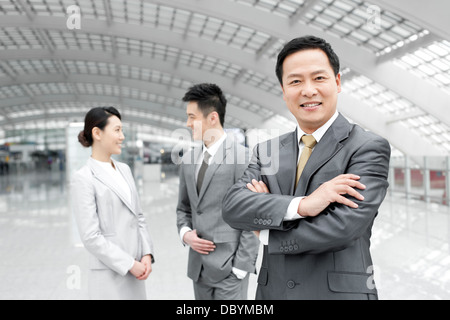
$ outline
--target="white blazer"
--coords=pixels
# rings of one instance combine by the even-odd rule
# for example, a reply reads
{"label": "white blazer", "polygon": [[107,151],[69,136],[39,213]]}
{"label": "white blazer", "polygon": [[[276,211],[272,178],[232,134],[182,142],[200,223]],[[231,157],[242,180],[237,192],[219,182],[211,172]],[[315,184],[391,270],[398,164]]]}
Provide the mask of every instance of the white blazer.
{"label": "white blazer", "polygon": [[[130,168],[125,164],[113,160],[114,165],[126,180],[131,191],[131,203],[116,184],[114,180],[104,169],[90,157],[86,164],[74,174],[71,184],[71,202],[73,213],[77,222],[80,237],[86,249],[91,253],[89,261],[89,269],[111,271],[116,274],[109,279],[117,279],[117,274],[124,277],[128,274],[129,269],[133,266],[135,260],[140,261],[144,255],[153,254],[153,245],[140,204],[138,194]],[[108,284],[103,283],[102,287],[105,292],[116,289],[123,292],[128,291],[121,288],[115,288],[114,283]],[[131,288],[137,280],[133,277],[129,277],[131,282],[124,286]],[[117,297],[127,298],[122,296],[117,291]],[[96,297],[102,297],[101,293]]]}

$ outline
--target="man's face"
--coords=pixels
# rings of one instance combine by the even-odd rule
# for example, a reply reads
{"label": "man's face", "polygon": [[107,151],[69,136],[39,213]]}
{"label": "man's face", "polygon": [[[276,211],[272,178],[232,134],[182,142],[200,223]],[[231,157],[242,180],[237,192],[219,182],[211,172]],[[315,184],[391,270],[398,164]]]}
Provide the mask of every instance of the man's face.
{"label": "man's face", "polygon": [[310,49],[297,52],[288,56],[283,63],[283,74],[282,83],[283,97],[290,111],[296,117],[301,129],[307,133],[312,133],[326,123],[336,111],[337,103],[337,96],[341,91],[340,73],[336,77],[326,54],[326,53],[319,49]]}
{"label": "man's face", "polygon": [[193,138],[195,141],[199,141],[203,140],[204,133],[209,129],[208,119],[204,117],[203,113],[199,110],[197,102],[189,102],[187,106],[187,125],[192,131]]}

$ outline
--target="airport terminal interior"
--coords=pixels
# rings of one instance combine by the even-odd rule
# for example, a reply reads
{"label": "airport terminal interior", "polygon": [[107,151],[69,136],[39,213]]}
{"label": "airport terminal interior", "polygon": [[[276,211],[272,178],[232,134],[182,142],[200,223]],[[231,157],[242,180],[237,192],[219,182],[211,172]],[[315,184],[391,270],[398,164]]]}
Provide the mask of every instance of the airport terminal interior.
{"label": "airport terminal interior", "polygon": [[[127,163],[132,170],[155,247],[155,264],[146,285],[148,300],[194,300],[192,282],[187,276],[188,247],[182,245],[176,226],[176,213],[179,180],[176,156],[181,137],[190,133],[186,126],[186,103],[181,100],[188,88],[197,83],[215,83],[222,88],[228,101],[225,130],[251,149],[260,142],[296,129],[296,121],[287,108],[275,72],[277,54],[288,41],[299,36],[314,35],[331,43],[341,62],[342,91],[338,99],[338,111],[350,121],[387,139],[392,149],[389,174],[389,189],[372,229],[371,246],[375,275],[380,300],[433,300],[450,299],[450,19],[450,2],[445,0],[164,0],[0,0],[0,299],[78,300],[88,298],[87,281],[88,255],[80,240],[70,206],[70,178],[90,157],[90,149],[82,148],[77,139],[87,111],[96,106],[114,106],[122,113],[126,146],[117,160]],[[257,274],[250,276],[249,299],[255,299]]]}

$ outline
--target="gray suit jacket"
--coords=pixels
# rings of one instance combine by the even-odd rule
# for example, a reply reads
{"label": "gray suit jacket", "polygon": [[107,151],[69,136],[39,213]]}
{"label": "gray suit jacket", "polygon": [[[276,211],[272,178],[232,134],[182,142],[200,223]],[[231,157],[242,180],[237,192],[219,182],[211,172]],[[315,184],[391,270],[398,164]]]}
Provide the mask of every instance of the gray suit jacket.
{"label": "gray suit jacket", "polygon": [[255,272],[255,265],[260,242],[252,232],[235,230],[222,220],[222,201],[228,190],[242,175],[248,164],[248,149],[234,141],[233,137],[227,137],[221,149],[217,152],[206,172],[200,193],[197,193],[195,174],[196,164],[201,148],[197,148],[185,154],[180,170],[179,199],[177,209],[177,225],[179,233],[184,226],[197,230],[199,237],[215,242],[216,249],[208,255],[202,255],[191,249],[189,253],[188,268],[188,275],[192,280],[197,281],[201,271],[204,278],[213,282],[218,282],[230,275],[233,267],[249,272]]}
{"label": "gray suit jacket", "polygon": [[144,255],[153,254],[153,244],[148,231],[146,222],[139,201],[138,194],[130,168],[125,164],[115,161],[114,164],[126,180],[131,190],[131,203],[126,199],[122,193],[121,189],[116,186],[114,180],[90,157],[85,166],[74,174],[71,185],[71,201],[73,213],[76,219],[81,239],[85,247],[91,254],[89,264],[90,269],[101,270],[112,270],[123,276],[127,274],[135,259],[140,261]]}
{"label": "gray suit jacket", "polygon": [[[272,163],[264,162],[261,151],[275,141],[271,141],[257,146],[250,164],[241,180],[231,188],[224,200],[223,216],[225,221],[235,228],[243,230],[259,230],[270,229],[269,245],[264,247],[264,255],[258,282],[257,299],[377,299],[377,293],[373,280],[373,269],[370,249],[371,229],[379,207],[385,196],[388,185],[387,179],[390,155],[390,145],[386,140],[355,125],[351,124],[340,114],[315,148],[300,178],[298,189],[294,190],[298,154],[297,131],[279,137],[279,143],[274,144],[277,151],[271,160],[277,162],[278,171],[274,173],[267,169]],[[323,183],[343,173],[357,174],[361,177],[360,182],[368,186],[364,191],[358,190],[365,198],[364,202],[353,199],[359,206],[357,210],[344,205],[333,203],[316,217],[302,219],[292,222],[282,222],[291,201],[294,197],[309,195]],[[253,179],[262,180],[267,184],[271,194],[256,194],[248,190],[245,185]]]}

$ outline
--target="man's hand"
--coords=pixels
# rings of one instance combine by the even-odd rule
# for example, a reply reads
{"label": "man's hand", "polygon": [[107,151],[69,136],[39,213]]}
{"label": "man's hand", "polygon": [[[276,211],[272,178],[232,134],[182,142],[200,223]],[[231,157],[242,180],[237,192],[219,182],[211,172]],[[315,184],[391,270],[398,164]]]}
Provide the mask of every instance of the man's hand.
{"label": "man's hand", "polygon": [[269,189],[268,188],[264,182],[260,181],[259,182],[255,179],[253,179],[252,182],[247,184],[247,188],[252,191],[256,193],[270,193]]}
{"label": "man's hand", "polygon": [[193,231],[186,232],[183,238],[183,241],[187,244],[195,251],[201,254],[207,255],[211,252],[213,252],[216,247],[212,241],[205,240],[198,237],[197,232],[196,230],[191,230]]}
{"label": "man's hand", "polygon": [[352,201],[343,196],[347,194],[361,201],[365,198],[358,192],[354,188],[363,190],[367,187],[358,181],[361,177],[351,174],[342,174],[331,180],[324,183],[310,195],[302,199],[299,206],[298,211],[299,214],[304,217],[313,217],[319,214],[330,204],[334,202],[340,203],[356,209],[358,205]]}

